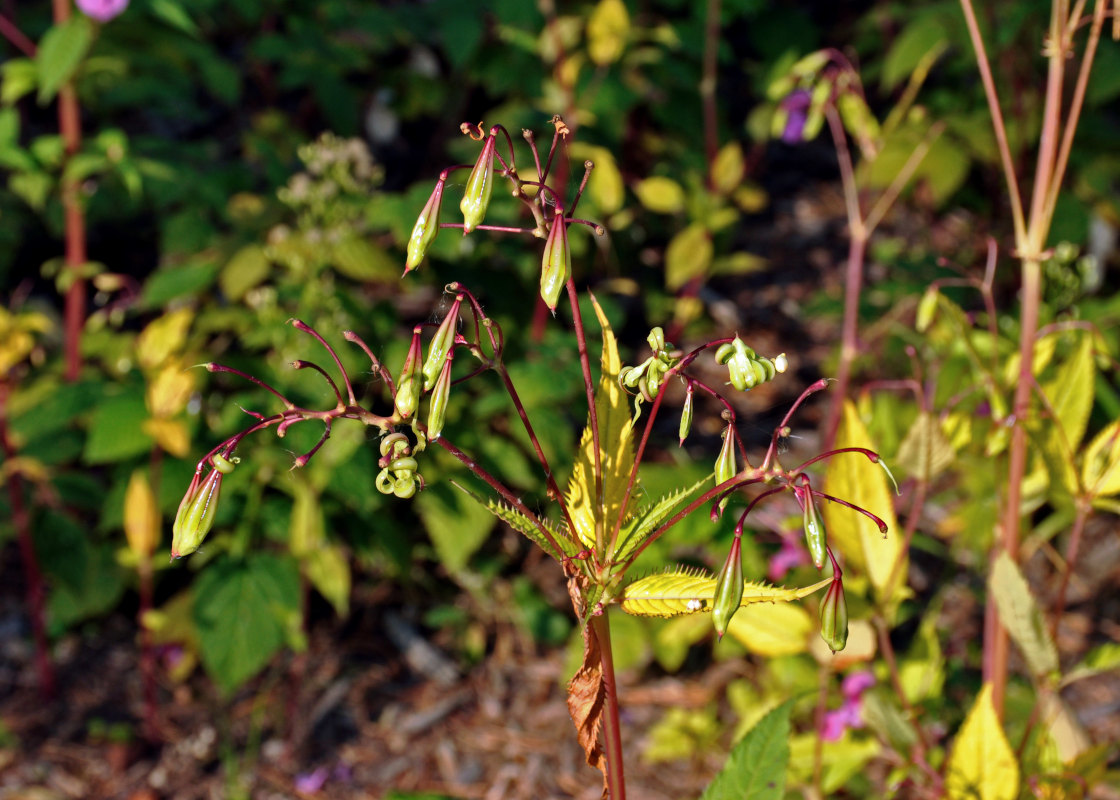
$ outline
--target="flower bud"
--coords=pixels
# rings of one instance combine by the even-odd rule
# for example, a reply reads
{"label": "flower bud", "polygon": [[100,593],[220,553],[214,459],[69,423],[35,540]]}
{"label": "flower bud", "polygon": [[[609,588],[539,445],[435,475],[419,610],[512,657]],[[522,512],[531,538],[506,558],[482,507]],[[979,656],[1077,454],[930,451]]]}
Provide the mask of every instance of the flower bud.
{"label": "flower bud", "polygon": [[833,653],[843,650],[846,645],[848,634],[848,616],[842,579],[836,578],[831,582],[824,598],[821,603],[819,611],[821,627],[821,637]]}
{"label": "flower bud", "polygon": [[442,368],[430,397],[427,424],[427,435],[430,442],[439,438],[444,424],[449,395],[451,387],[451,378],[452,360],[449,356],[444,361]]}
{"label": "flower bud", "polygon": [[494,183],[493,166],[496,144],[495,135],[488,135],[484,143],[483,148],[468,178],[460,206],[464,219],[464,235],[470,233],[483,221],[490,199]]}
{"label": "flower bud", "polygon": [[418,325],[414,330],[410,348],[399,378],[395,398],[395,408],[402,418],[407,419],[414,414],[418,406],[423,383],[423,377],[421,368],[422,352],[420,335],[422,330]]}
{"label": "flower bud", "polygon": [[[728,425],[724,432],[723,444],[715,465],[715,474],[716,486],[734,477],[737,473],[737,467],[735,449],[735,438],[731,426]],[[727,505],[729,499],[726,495],[719,503],[719,508],[721,512]]]}
{"label": "flower bud", "polygon": [[437,183],[415,224],[407,246],[407,255],[405,269],[405,274],[419,266],[423,260],[430,245],[437,235],[439,228],[439,218],[444,182],[442,178]]}
{"label": "flower bud", "polygon": [[212,468],[203,479],[197,472],[179,506],[173,525],[172,559],[177,559],[195,552],[211,528],[217,511],[221,482],[224,476],[232,471],[240,459],[230,459],[216,453],[210,460]]}
{"label": "flower bud", "polygon": [[563,217],[563,210],[557,207],[545,246],[542,262],[540,289],[541,296],[551,310],[555,311],[561,293],[571,274],[571,258],[567,234],[567,227]]}
{"label": "flower bud", "polygon": [[462,294],[456,296],[454,303],[430,342],[428,354],[422,369],[424,378],[423,387],[425,391],[430,390],[443,369],[444,363],[449,360],[452,347],[455,339],[459,310],[464,297]]}
{"label": "flower bud", "polygon": [[717,577],[713,603],[713,621],[718,638],[722,638],[732,617],[740,609],[745,587],[741,555],[741,528],[736,533],[727,559]]}
{"label": "flower bud", "polygon": [[689,382],[686,392],[686,397],[683,405],[679,428],[679,445],[682,446],[690,431],[693,417],[693,397],[694,393],[693,389],[693,385]]}
{"label": "flower bud", "polygon": [[802,499],[803,511],[803,524],[806,544],[814,565],[818,570],[823,568],[826,552],[826,534],[823,522],[810,491],[807,486]]}

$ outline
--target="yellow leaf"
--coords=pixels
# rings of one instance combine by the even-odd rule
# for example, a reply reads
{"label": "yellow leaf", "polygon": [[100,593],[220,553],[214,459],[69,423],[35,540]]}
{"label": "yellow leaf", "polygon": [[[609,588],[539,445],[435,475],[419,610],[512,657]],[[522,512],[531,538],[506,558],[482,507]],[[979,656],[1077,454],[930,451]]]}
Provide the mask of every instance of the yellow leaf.
{"label": "yellow leaf", "polygon": [[344,552],[337,546],[327,545],[319,547],[307,554],[304,563],[307,577],[316,590],[331,603],[341,618],[348,614],[351,583],[350,567]]}
{"label": "yellow leaf", "polygon": [[732,194],[732,199],[741,210],[747,213],[756,213],[762,211],[766,206],[769,200],[767,192],[760,186],[750,181],[737,187]]}
{"label": "yellow leaf", "polygon": [[193,311],[187,307],[163,315],[147,325],[137,338],[136,345],[137,360],[143,368],[150,369],[160,366],[172,355],[179,352],[184,346],[188,330],[193,318]]}
{"label": "yellow leaf", "polygon": [[666,287],[671,290],[679,289],[690,280],[706,273],[712,260],[713,246],[709,232],[704,226],[698,223],[693,223],[676,234],[669,243],[666,252]]}
{"label": "yellow leaf", "polygon": [[647,209],[656,213],[667,214],[677,213],[683,209],[685,200],[684,192],[679,183],[667,177],[659,176],[652,176],[644,179],[634,186],[634,191],[642,205]]}
{"label": "yellow leaf", "polygon": [[[668,618],[686,614],[711,612],[714,600],[716,577],[707,571],[679,568],[663,573],[659,573],[639,579],[626,586],[620,599],[622,609],[628,613],[639,616]],[[827,585],[831,577],[812,585],[798,588],[777,587],[759,583],[746,583],[740,608],[757,603],[787,602],[807,596]]]}
{"label": "yellow leaf", "polygon": [[946,790],[949,800],[1016,800],[1019,787],[1019,769],[1013,753],[1006,739],[993,705],[991,684],[985,683],[958,734],[947,767]]}
{"label": "yellow leaf", "polygon": [[595,164],[588,184],[585,196],[590,199],[600,214],[609,215],[617,211],[621,208],[625,198],[624,185],[621,173],[611,152],[605,148],[575,141],[569,149],[573,164],[588,160]]}
{"label": "yellow leaf", "polygon": [[601,66],[611,64],[622,55],[630,28],[628,11],[622,0],[601,0],[590,15],[587,26],[588,51],[592,61]]}
{"label": "yellow leaf", "polygon": [[743,179],[745,171],[745,163],[741,147],[737,142],[730,142],[720,149],[712,164],[710,176],[712,185],[719,194],[726,196],[731,194],[739,185]]}
{"label": "yellow leaf", "polygon": [[1102,497],[1120,493],[1120,421],[1114,421],[1103,429],[1092,441],[1084,451],[1083,478],[1084,486],[1095,496]]}
{"label": "yellow leaf", "polygon": [[943,434],[939,423],[931,413],[922,411],[916,421],[910,428],[898,451],[897,458],[900,465],[910,474],[920,480],[928,481],[935,477],[953,462],[955,454],[952,446]]}
{"label": "yellow leaf", "polygon": [[[824,501],[822,509],[831,541],[844,555],[852,567],[868,576],[880,602],[890,601],[907,573],[902,535],[894,513],[890,486],[884,471],[861,454],[851,453],[830,458],[824,490],[829,494],[873,513],[887,524],[889,532],[884,536],[875,523],[864,515],[838,504]],[[835,441],[835,448],[856,447],[876,450],[853,404],[845,400],[842,419]],[[893,571],[895,577],[893,585],[886,585]],[[896,571],[895,562],[901,558],[903,562]]]}
{"label": "yellow leaf", "polygon": [[178,360],[174,360],[164,365],[148,382],[146,397],[148,410],[154,417],[165,418],[174,416],[185,408],[195,387],[195,374],[184,369]]}
{"label": "yellow leaf", "polygon": [[312,488],[305,482],[296,481],[291,484],[294,497],[289,526],[289,546],[293,554],[298,558],[304,558],[317,549],[322,548],[325,538],[325,523],[318,497]]}
{"label": "yellow leaf", "polygon": [[1076,451],[1084,436],[1093,402],[1093,392],[1095,370],[1092,338],[1088,335],[1079,335],[1077,347],[1058,368],[1056,376],[1042,387],[1057,419],[1049,421],[1053,427],[1049,436],[1056,448],[1067,454]]}
{"label": "yellow leaf", "polygon": [[124,526],[126,537],[131,551],[140,559],[148,558],[158,545],[160,530],[160,516],[155,495],[144,472],[138,469],[132,473],[125,495]]}
{"label": "yellow leaf", "polygon": [[727,632],[748,650],[759,655],[773,657],[798,654],[806,651],[816,629],[816,621],[801,605],[756,603],[738,611],[728,624]]}
{"label": "yellow leaf", "polygon": [[190,447],[190,435],[185,425],[182,421],[157,418],[149,418],[142,423],[142,431],[154,440],[164,450],[174,456],[181,458],[186,456]]}
{"label": "yellow leaf", "polygon": [[602,472],[598,480],[595,474],[596,459],[590,419],[581,439],[579,454],[568,485],[567,500],[570,514],[578,536],[586,547],[596,547],[597,540],[609,532],[607,526],[613,527],[622,512],[622,502],[634,462],[632,424],[627,396],[617,380],[621,364],[616,340],[608,320],[593,295],[592,302],[603,333],[600,382],[595,396],[595,404],[599,438],[599,461]]}

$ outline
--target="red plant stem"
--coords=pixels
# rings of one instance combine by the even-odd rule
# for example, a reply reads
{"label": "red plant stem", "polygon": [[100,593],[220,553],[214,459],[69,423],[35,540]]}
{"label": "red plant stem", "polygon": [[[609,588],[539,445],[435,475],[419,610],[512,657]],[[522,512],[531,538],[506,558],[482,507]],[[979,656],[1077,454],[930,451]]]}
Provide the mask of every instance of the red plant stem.
{"label": "red plant stem", "polygon": [[716,99],[718,56],[720,41],[720,20],[721,4],[720,0],[708,0],[705,25],[705,41],[704,45],[701,82],[699,88],[703,109],[703,121],[705,152],[708,168],[707,183],[711,189],[713,177],[711,167],[714,163],[718,152],[718,129]]}
{"label": "red plant stem", "polygon": [[[81,269],[87,261],[85,219],[79,196],[79,187],[77,181],[63,176],[61,191],[64,214],[65,264],[75,274],[66,295],[64,317],[66,367],[65,376],[71,382],[78,380],[81,368],[81,337],[85,319],[86,295],[85,280],[79,276]],[[59,90],[58,101],[59,128],[67,157],[73,157],[81,148],[81,131],[80,112],[74,86],[69,82]],[[52,0],[53,16],[56,25],[64,23],[71,17],[71,0]]]}
{"label": "red plant stem", "polygon": [[153,589],[151,553],[145,553],[141,557],[138,567],[138,583],[139,601],[138,616],[140,640],[140,669],[142,682],[144,706],[144,736],[150,742],[159,742],[158,711],[155,662],[151,638],[151,632],[146,624],[148,613],[152,608]]}
{"label": "red plant stem", "polygon": [[4,15],[0,15],[0,34],[28,58],[34,58],[36,53],[36,45],[24,34],[20,28]]}
{"label": "red plant stem", "polygon": [[1051,638],[1056,640],[1059,625],[1065,609],[1067,592],[1070,579],[1075,566],[1086,521],[1092,511],[1092,505],[1082,500],[1077,502],[1077,510],[1066,552],[1065,564],[1057,594],[1050,629]]}
{"label": "red plant stem", "polygon": [[619,707],[610,636],[610,631],[608,615],[605,613],[592,617],[591,624],[599,645],[604,691],[603,734],[605,755],[607,763],[606,774],[609,800],[625,800],[626,796],[621,739],[621,727],[619,717]]}
{"label": "red plant stem", "polygon": [[[12,523],[16,530],[26,583],[25,596],[35,644],[41,696],[45,699],[54,698],[56,691],[56,683],[54,670],[50,655],[45,623],[45,586],[35,552],[32,536],[30,516],[24,502],[22,479],[18,471],[10,470],[7,476],[7,482]],[[17,453],[15,447],[8,434],[6,409],[10,386],[6,380],[0,380],[0,440],[5,460],[10,463]]]}

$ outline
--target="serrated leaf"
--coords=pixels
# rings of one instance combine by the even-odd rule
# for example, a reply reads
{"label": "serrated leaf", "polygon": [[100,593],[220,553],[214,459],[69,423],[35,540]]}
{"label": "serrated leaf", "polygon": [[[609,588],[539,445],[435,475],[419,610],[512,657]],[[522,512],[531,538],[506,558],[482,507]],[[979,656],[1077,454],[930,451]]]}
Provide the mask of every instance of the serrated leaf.
{"label": "serrated leaf", "polygon": [[898,451],[897,460],[900,466],[916,479],[929,482],[953,462],[955,455],[952,446],[942,433],[940,424],[931,413],[923,411],[909,430]]}
{"label": "serrated leaf", "polygon": [[[891,489],[884,471],[861,454],[842,454],[830,459],[824,488],[827,493],[867,510],[881,518],[889,527],[885,537],[874,522],[862,514],[834,503],[823,501],[822,509],[831,541],[845,556],[851,565],[868,576],[880,603],[891,600],[907,573],[903,541],[893,508]],[[835,448],[854,447],[876,450],[854,405],[845,400],[842,419],[835,441]],[[893,572],[895,578],[891,586],[886,584]],[[899,559],[904,561],[896,571],[895,562]]]}
{"label": "serrated leaf", "polygon": [[1043,615],[1036,604],[1025,579],[1007,553],[1001,553],[994,563],[988,586],[997,604],[1001,621],[1022,653],[1033,676],[1040,681],[1045,679],[1058,671],[1058,658],[1055,646],[1047,630]]}
{"label": "serrated leaf", "polygon": [[784,794],[787,768],[790,753],[788,741],[790,730],[790,717],[793,701],[789,700],[775,708],[755,724],[747,735],[735,746],[724,767],[701,796],[701,800],[780,800]]}
{"label": "serrated leaf", "polygon": [[1096,497],[1104,497],[1120,493],[1120,420],[1111,423],[1098,433],[1084,451],[1082,473],[1083,484],[1086,490]]}
{"label": "serrated leaf", "polygon": [[692,485],[667,494],[655,503],[646,505],[624,525],[620,532],[615,553],[611,559],[617,562],[625,561],[658,526],[679,509],[686,499],[703,488],[713,478],[710,473]]}
{"label": "serrated leaf", "polygon": [[1016,800],[1019,787],[1019,768],[996,714],[992,701],[992,688],[990,683],[985,683],[958,734],[948,763],[945,787],[949,800]]}
{"label": "serrated leaf", "polygon": [[75,15],[68,20],[49,29],[42,39],[35,56],[38,84],[38,105],[46,105],[71,78],[86,54],[92,41],[93,23],[83,15]]}
{"label": "serrated leaf", "polygon": [[522,534],[539,546],[554,559],[560,560],[562,555],[570,557],[576,554],[579,549],[566,533],[561,531],[548,520],[543,519],[539,520],[563,550],[563,554],[559,554],[542,534],[535,522],[526,514],[513,508],[506,503],[492,498],[486,498],[453,480],[451,483],[516,531]]}
{"label": "serrated leaf", "polygon": [[586,547],[595,549],[597,539],[618,520],[634,460],[632,424],[627,396],[617,380],[621,365],[616,339],[605,315],[593,295],[591,299],[603,333],[600,382],[595,395],[595,403],[599,437],[599,459],[601,470],[601,486],[595,475],[595,449],[590,420],[582,435],[579,452],[567,489],[567,504],[576,534]]}
{"label": "serrated leaf", "polygon": [[[628,584],[619,599],[623,610],[637,616],[672,617],[684,614],[711,612],[713,604],[717,577],[707,571],[679,568],[645,577]],[[763,602],[787,602],[807,596],[824,587],[832,578],[828,578],[810,586],[793,589],[752,582],[746,583],[740,607]]]}

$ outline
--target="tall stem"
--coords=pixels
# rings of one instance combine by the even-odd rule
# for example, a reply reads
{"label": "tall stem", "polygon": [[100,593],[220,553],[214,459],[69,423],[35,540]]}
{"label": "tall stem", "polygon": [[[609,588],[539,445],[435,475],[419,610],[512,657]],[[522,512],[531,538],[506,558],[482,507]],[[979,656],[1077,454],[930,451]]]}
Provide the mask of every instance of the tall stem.
{"label": "tall stem", "polygon": [[[79,198],[79,186],[75,179],[65,177],[64,169],[61,190],[64,212],[65,260],[66,268],[74,272],[73,278],[65,298],[64,322],[67,381],[77,381],[81,368],[81,338],[85,320],[86,288],[84,279],[80,277],[80,270],[87,261],[84,213]],[[69,82],[60,89],[58,96],[58,112],[60,132],[67,157],[72,157],[79,151],[81,144],[80,112],[74,85]],[[56,25],[64,23],[71,17],[71,0],[53,0],[53,17]]]}
{"label": "tall stem", "polygon": [[611,645],[609,621],[607,612],[591,618],[592,628],[598,641],[601,659],[604,690],[603,732],[604,748],[607,764],[607,782],[610,800],[622,800],[626,799],[617,689]]}

